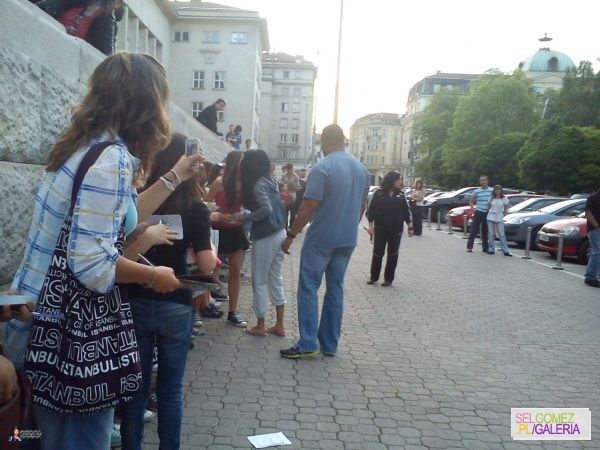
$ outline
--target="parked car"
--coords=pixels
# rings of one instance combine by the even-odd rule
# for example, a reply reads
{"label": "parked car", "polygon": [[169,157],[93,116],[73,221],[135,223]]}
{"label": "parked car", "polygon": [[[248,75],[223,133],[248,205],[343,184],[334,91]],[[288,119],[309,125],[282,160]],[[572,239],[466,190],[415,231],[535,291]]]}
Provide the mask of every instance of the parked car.
{"label": "parked car", "polygon": [[593,194],[591,193],[576,193],[578,194],[574,194],[569,198],[574,199],[588,199],[586,198]]}
{"label": "parked car", "polygon": [[509,207],[508,213],[535,211],[549,205],[562,201],[567,200],[566,198],[560,197],[535,196],[527,200],[521,202],[513,206]]}
{"label": "parked car", "polygon": [[441,217],[440,222],[445,223],[447,218],[447,214],[450,209],[460,206],[464,206],[468,205],[472,192],[477,188],[473,187],[467,187],[441,195],[431,199],[431,197],[424,199],[423,217],[427,218],[430,210],[431,212],[431,217],[432,221],[436,221],[438,212],[439,212]]}
{"label": "parked car", "polygon": [[582,213],[586,202],[586,199],[571,199],[558,202],[535,211],[514,213],[508,214],[504,218],[506,240],[515,242],[522,247],[526,245],[527,227],[532,227],[531,240],[531,248],[536,249],[537,234],[545,224],[553,220],[568,217],[575,217]]}
{"label": "parked car", "polygon": [[436,191],[428,194],[424,197],[424,201],[439,197],[439,196],[449,193],[446,191]]}
{"label": "parked car", "polygon": [[587,232],[585,213],[581,213],[577,218],[570,218],[551,221],[544,225],[538,234],[536,243],[541,250],[546,251],[555,257],[558,252],[558,247],[559,237],[563,236],[563,257],[575,257],[579,263],[587,264],[589,258],[590,248]]}
{"label": "parked car", "polygon": [[[469,229],[472,222],[472,219],[471,219],[473,212],[469,206],[468,206],[454,208],[449,211],[450,218],[452,226],[457,227],[462,229],[464,225],[463,220],[463,216],[467,215],[468,220],[468,224],[467,228]],[[543,196],[532,194],[526,194],[521,193],[517,194],[509,194],[505,196],[509,199],[509,207],[515,206],[529,199],[534,198],[544,198]]]}

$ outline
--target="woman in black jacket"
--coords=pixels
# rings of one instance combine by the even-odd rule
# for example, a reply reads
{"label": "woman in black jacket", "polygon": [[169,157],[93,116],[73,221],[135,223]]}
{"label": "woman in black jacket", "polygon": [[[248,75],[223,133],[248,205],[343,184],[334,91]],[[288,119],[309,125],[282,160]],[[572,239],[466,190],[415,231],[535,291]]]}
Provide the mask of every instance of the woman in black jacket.
{"label": "woman in black jacket", "polygon": [[374,194],[368,208],[367,217],[369,222],[368,233],[374,236],[373,253],[370,279],[367,284],[375,284],[379,279],[385,247],[387,243],[387,259],[382,286],[391,286],[394,278],[398,257],[399,248],[403,230],[403,222],[407,224],[409,237],[413,236],[412,220],[409,206],[403,190],[403,181],[398,171],[389,171],[381,181],[380,187]]}

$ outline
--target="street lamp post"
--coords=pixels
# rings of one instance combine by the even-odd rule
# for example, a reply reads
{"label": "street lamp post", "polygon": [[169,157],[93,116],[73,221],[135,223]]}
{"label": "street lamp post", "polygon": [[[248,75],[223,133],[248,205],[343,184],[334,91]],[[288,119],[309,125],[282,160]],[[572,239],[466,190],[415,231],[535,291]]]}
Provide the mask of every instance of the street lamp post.
{"label": "street lamp post", "polygon": [[340,17],[339,34],[338,45],[337,68],[336,80],[335,95],[334,118],[334,124],[337,124],[338,111],[339,95],[339,87],[340,65],[341,54],[342,34],[343,8],[344,4],[344,0],[341,0],[340,11]]}

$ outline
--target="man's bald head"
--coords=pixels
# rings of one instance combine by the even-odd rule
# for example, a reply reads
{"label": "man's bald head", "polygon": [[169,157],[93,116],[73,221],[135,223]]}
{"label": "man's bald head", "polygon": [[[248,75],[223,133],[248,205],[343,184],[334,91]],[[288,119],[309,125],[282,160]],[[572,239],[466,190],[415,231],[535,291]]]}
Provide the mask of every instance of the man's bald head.
{"label": "man's bald head", "polygon": [[322,133],[321,142],[322,151],[326,155],[334,151],[340,150],[344,150],[345,138],[343,131],[337,124],[333,124],[324,128]]}

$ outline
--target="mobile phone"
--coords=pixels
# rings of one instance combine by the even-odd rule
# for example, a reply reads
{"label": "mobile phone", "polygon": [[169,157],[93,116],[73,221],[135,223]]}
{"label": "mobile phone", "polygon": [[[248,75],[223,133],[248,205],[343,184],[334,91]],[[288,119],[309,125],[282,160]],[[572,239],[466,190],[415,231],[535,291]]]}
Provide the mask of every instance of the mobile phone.
{"label": "mobile phone", "polygon": [[[189,156],[194,155],[200,153],[200,140],[197,138],[190,138],[186,140],[186,156]],[[190,166],[191,169],[195,169],[199,167],[199,162],[197,161]]]}

